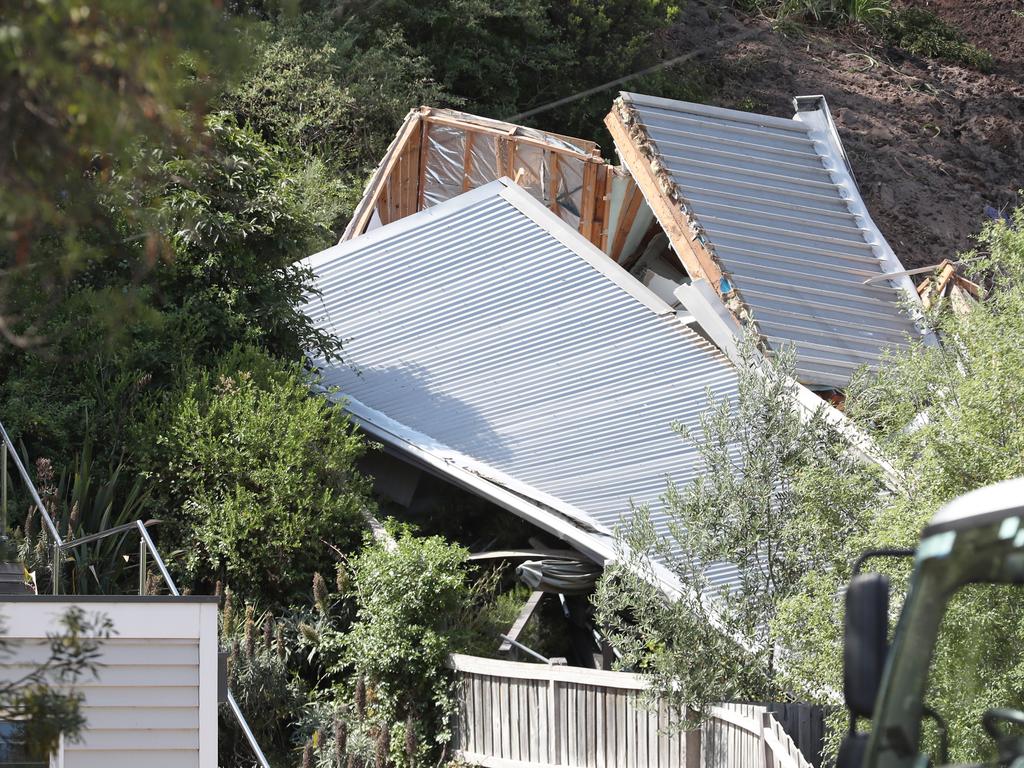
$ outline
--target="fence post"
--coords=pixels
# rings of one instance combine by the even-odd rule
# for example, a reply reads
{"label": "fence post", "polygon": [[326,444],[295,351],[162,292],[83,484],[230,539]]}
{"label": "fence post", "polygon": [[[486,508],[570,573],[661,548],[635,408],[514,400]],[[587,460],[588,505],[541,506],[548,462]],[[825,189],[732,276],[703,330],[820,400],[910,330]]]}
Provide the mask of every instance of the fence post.
{"label": "fence post", "polygon": [[766,739],[766,733],[772,731],[773,725],[773,717],[770,712],[764,711],[761,715],[761,733],[760,738],[764,763],[764,768],[774,768],[775,758],[770,742]]}
{"label": "fence post", "polygon": [[[686,731],[684,735],[685,755],[685,768],[701,768],[702,760],[702,725],[694,729],[690,729]],[[685,714],[687,720],[692,720],[694,713],[687,707]]]}
{"label": "fence post", "polygon": [[560,714],[561,698],[559,694],[558,683],[554,671],[556,665],[553,660],[549,664],[548,699],[549,726],[548,731],[549,740],[548,751],[552,765],[561,765],[563,757],[561,753],[561,721]]}

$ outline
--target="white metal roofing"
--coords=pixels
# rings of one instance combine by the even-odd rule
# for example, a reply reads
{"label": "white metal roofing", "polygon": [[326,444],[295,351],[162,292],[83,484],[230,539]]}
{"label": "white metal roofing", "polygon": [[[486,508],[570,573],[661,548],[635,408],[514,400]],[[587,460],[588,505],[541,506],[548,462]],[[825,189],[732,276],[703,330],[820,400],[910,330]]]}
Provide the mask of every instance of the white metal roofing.
{"label": "white metal roofing", "polygon": [[[709,401],[736,395],[735,369],[722,353],[680,322],[667,305],[511,181],[500,180],[308,258],[320,294],[304,308],[317,324],[345,339],[345,363],[315,361],[355,419],[377,439],[551,530],[602,561],[615,554],[611,530],[636,504],[651,504],[657,528],[666,531],[666,516],[658,511],[668,478],[684,484],[701,471],[696,453],[671,429],[675,421],[696,429]],[[717,568],[707,575],[715,585],[731,568]]]}
{"label": "white metal roofing", "polygon": [[[856,368],[876,365],[883,348],[902,345],[916,332],[913,320],[900,306],[917,298],[908,277],[897,275],[903,269],[863,205],[823,99],[816,99],[820,108],[798,112],[792,120],[629,93],[622,93],[622,103],[653,145],[645,149],[673,183],[686,213],[736,290],[771,349],[791,342],[797,349],[797,376],[804,384],[844,387]],[[866,278],[880,278],[865,286]]]}

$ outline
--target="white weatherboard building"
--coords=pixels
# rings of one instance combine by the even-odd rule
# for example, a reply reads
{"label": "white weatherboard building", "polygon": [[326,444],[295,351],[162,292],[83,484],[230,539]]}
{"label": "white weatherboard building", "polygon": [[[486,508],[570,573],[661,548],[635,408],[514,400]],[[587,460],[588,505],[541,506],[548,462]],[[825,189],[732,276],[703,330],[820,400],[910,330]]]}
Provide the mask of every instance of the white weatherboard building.
{"label": "white weatherboard building", "polygon": [[217,768],[218,700],[219,696],[217,598],[213,596],[5,596],[0,607],[9,653],[0,659],[0,679],[15,680],[50,657],[47,634],[60,631],[59,618],[71,607],[79,607],[89,615],[101,612],[112,620],[115,634],[100,644],[101,655],[96,677],[86,674],[74,687],[84,694],[83,712],[86,722],[79,742],[65,741],[49,763],[55,768]]}

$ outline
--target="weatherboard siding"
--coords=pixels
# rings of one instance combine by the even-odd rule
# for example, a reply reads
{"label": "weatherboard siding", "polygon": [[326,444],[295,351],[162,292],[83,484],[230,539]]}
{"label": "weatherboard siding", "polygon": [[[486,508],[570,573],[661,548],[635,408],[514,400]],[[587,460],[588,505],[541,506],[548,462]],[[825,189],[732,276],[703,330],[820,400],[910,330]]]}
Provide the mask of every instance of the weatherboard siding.
{"label": "weatherboard siding", "polygon": [[[216,698],[217,675],[216,604],[211,602],[172,603],[166,600],[93,602],[80,604],[87,614],[104,613],[113,620],[115,635],[102,643],[97,677],[85,676],[74,686],[84,697],[82,713],[87,721],[79,742],[65,741],[59,765],[69,768],[214,768],[216,764],[217,703]],[[48,658],[46,633],[57,629],[56,619],[72,602],[20,602],[1,605],[11,654],[4,659],[0,675],[11,679]]]}

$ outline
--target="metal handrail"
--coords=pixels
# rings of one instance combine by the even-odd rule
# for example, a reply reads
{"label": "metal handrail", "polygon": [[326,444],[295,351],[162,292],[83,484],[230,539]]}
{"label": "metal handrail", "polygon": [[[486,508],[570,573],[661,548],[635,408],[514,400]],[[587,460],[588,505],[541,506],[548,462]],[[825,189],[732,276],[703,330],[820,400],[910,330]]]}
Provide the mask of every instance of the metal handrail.
{"label": "metal handrail", "polygon": [[34,502],[38,507],[45,523],[56,545],[61,546],[64,542],[52,520],[21,460],[6,430],[0,421],[0,435],[23,480]]}
{"label": "metal handrail", "polygon": [[94,542],[117,534],[135,530],[137,521],[121,525],[111,528],[105,529],[97,533],[87,535],[69,540],[60,545],[61,551],[67,551],[82,545]]}
{"label": "metal handrail", "polygon": [[230,689],[228,689],[227,694],[228,704],[234,715],[258,761],[262,768],[270,768],[270,764],[261,749]]}
{"label": "metal handrail", "polygon": [[[40,498],[33,482],[21,461],[6,430],[0,421],[3,451],[0,457],[0,475],[2,509],[3,519],[6,525],[7,490],[7,453],[11,455],[25,485],[38,508],[54,541],[53,550],[53,595],[59,594],[59,555],[64,551],[111,536],[137,529],[140,535],[140,554],[139,595],[145,595],[147,567],[147,554],[152,556],[172,596],[180,596],[180,592],[148,531],[145,522],[139,520],[65,542],[59,533]],[[261,768],[271,768],[232,692],[228,689],[227,702]],[[0,535],[6,536],[6,526]]]}

